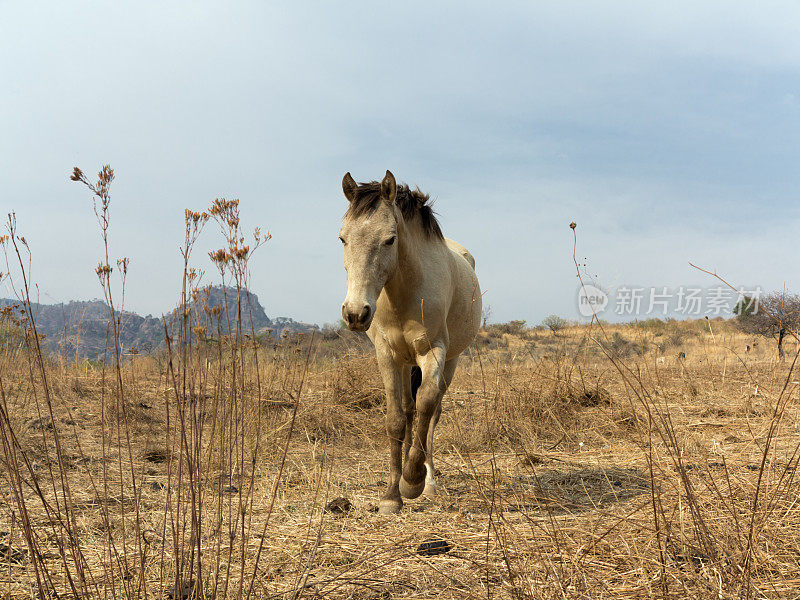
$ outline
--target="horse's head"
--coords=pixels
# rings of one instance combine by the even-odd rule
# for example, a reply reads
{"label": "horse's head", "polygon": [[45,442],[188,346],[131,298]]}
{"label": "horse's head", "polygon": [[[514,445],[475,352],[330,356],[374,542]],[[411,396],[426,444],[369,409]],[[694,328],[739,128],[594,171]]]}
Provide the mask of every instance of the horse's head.
{"label": "horse's head", "polygon": [[[396,180],[388,170],[378,189],[369,194],[355,182],[348,172],[342,182],[344,194],[350,203],[339,237],[344,247],[344,265],[347,272],[347,294],[342,307],[342,317],[350,330],[365,331],[370,327],[375,313],[377,300],[383,287],[396,271],[398,263],[398,235],[397,218],[394,204],[397,191]],[[375,192],[379,193],[379,200]]]}

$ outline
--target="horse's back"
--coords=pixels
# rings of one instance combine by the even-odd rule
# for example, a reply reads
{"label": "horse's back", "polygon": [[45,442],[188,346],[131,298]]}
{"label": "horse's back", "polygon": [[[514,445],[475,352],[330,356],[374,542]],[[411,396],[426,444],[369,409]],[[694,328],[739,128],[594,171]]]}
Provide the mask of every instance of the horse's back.
{"label": "horse's back", "polygon": [[468,250],[464,246],[457,242],[449,238],[445,238],[445,243],[449,249],[462,257],[470,264],[473,269],[475,269],[476,263],[474,258]]}
{"label": "horse's back", "polygon": [[454,286],[451,302],[448,313],[447,322],[451,346],[448,353],[449,356],[457,356],[472,342],[479,328],[482,310],[481,293],[475,270],[475,259],[463,245],[451,239],[444,239],[448,249],[455,255],[452,262],[454,269],[451,274]]}

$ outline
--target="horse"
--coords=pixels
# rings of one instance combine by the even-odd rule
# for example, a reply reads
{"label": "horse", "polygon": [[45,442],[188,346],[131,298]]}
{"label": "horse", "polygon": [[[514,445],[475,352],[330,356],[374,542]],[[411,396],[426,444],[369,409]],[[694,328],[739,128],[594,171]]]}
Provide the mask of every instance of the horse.
{"label": "horse", "polygon": [[403,498],[412,499],[435,494],[433,454],[434,431],[440,417],[442,398],[452,380],[460,354],[474,341],[482,315],[481,294],[472,255],[460,244],[444,237],[427,195],[404,184],[399,185],[389,170],[381,182],[356,183],[348,171],[341,184],[349,205],[338,237],[344,246],[344,264],[347,274],[347,292],[342,307],[342,316],[349,330],[365,332],[374,345],[386,396],[385,424],[390,446],[389,482],[377,508],[382,515],[401,511]]}

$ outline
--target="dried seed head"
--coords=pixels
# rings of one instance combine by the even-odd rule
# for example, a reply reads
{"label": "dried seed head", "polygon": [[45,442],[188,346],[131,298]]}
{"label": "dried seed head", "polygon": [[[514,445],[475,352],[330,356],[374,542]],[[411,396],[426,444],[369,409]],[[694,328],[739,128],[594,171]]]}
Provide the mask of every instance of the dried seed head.
{"label": "dried seed head", "polygon": [[228,263],[231,259],[231,255],[227,253],[223,248],[218,250],[209,252],[209,256],[211,260],[219,266],[222,266]]}
{"label": "dried seed head", "polygon": [[104,165],[98,174],[98,188],[106,188],[113,181],[114,177],[114,173],[112,168],[108,165]]}

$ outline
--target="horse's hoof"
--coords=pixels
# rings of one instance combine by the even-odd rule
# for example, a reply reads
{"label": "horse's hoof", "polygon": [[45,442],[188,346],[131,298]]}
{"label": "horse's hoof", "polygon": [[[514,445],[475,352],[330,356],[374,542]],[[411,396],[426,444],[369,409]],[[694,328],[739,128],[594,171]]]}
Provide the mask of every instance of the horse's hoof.
{"label": "horse's hoof", "polygon": [[425,487],[425,481],[423,480],[417,484],[411,484],[406,481],[404,477],[401,477],[399,484],[399,489],[402,496],[409,499],[414,499],[419,497],[422,493]]}
{"label": "horse's hoof", "polygon": [[423,493],[424,496],[431,498],[436,494],[437,489],[437,485],[434,479],[434,470],[432,466],[428,463],[425,464],[426,470],[426,474],[425,485]]}
{"label": "horse's hoof", "polygon": [[378,513],[384,515],[396,514],[400,512],[402,508],[402,500],[390,500],[386,499],[384,500],[380,500],[378,508]]}
{"label": "horse's hoof", "polygon": [[422,494],[426,497],[432,498],[436,495],[437,491],[437,485],[435,481],[426,481],[423,492]]}

